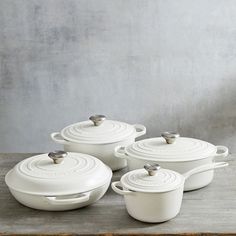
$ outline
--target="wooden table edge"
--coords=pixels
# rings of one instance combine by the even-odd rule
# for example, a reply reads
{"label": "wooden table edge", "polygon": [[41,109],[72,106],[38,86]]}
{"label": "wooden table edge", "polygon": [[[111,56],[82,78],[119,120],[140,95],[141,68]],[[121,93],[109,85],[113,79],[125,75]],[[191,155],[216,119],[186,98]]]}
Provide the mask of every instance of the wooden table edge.
{"label": "wooden table edge", "polygon": [[55,233],[51,234],[43,233],[28,233],[24,234],[10,233],[0,233],[0,236],[137,236],[135,235],[140,236],[236,236],[236,232],[234,233],[229,233],[225,232],[220,233],[208,232],[203,232],[199,233],[195,232],[197,233],[154,233],[156,234],[150,233],[152,234],[146,233],[148,234],[142,233],[107,233],[89,234],[85,234],[67,233]]}

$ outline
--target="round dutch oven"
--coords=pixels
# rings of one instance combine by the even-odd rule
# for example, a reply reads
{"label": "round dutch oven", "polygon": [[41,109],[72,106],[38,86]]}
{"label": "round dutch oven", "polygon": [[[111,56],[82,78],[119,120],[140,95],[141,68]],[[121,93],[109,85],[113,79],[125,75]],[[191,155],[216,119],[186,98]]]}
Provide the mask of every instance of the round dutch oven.
{"label": "round dutch oven", "polygon": [[43,210],[54,211],[71,210],[89,205],[100,199],[108,189],[112,175],[111,169],[96,158],[89,155],[77,153],[67,153],[63,151],[51,152],[53,153],[39,155],[28,158],[20,162],[12,169],[8,172],[5,178],[5,181],[15,199],[24,205],[33,208]]}
{"label": "round dutch oven", "polygon": [[218,162],[204,165],[193,169],[187,172],[182,175],[174,171],[160,168],[160,166],[156,164],[149,164],[144,166],[144,169],[139,169],[131,171],[122,176],[120,181],[114,182],[111,184],[112,188],[115,192],[124,196],[127,212],[128,210],[129,215],[138,220],[151,223],[163,222],[174,218],[179,212],[181,207],[185,180],[197,173],[203,172],[217,168],[223,167],[229,164],[225,162]]}
{"label": "round dutch oven", "polygon": [[114,148],[118,145],[124,146],[129,145],[133,143],[137,137],[144,135],[146,132],[146,128],[142,125],[138,124],[132,125],[122,122],[110,120],[106,120],[105,116],[101,115],[94,115],[89,118],[89,121],[85,121],[70,125],[61,130],[61,132],[52,133],[51,138],[57,143],[64,145],[64,150],[67,151],[84,153],[92,155],[100,159],[106,164],[113,170],[117,170],[124,167],[128,164],[125,159],[117,159],[114,155]]}
{"label": "round dutch oven", "polygon": [[[179,137],[179,134],[176,133],[164,132],[161,137],[146,139],[136,142],[126,147],[120,146],[115,147],[115,155],[120,159],[127,159],[129,169],[132,170],[141,168],[147,163],[158,163],[164,168],[173,170],[180,173],[184,173],[198,166],[206,164],[210,164],[214,162],[216,158],[222,157],[226,157],[228,154],[228,148],[224,146],[216,146],[210,143],[200,140],[191,138],[183,137]],[[209,170],[209,171],[202,173],[197,174],[188,179],[186,182],[184,190],[187,191],[198,189],[208,185],[213,179],[214,170]]]}

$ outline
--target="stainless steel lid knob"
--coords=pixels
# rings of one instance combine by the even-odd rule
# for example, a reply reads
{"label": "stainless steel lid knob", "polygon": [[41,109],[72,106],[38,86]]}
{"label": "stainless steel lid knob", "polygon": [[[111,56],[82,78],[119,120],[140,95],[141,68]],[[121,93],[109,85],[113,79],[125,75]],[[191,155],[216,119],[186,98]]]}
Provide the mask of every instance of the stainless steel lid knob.
{"label": "stainless steel lid knob", "polygon": [[178,137],[180,137],[179,133],[173,132],[163,132],[161,135],[166,141],[167,144],[171,144],[175,142]]}
{"label": "stainless steel lid knob", "polygon": [[102,124],[106,119],[107,118],[103,115],[94,115],[88,118],[94,123],[94,126],[98,126]]}
{"label": "stainless steel lid knob", "polygon": [[53,151],[55,152],[51,152],[47,155],[53,160],[54,164],[59,164],[63,162],[65,157],[69,154],[68,153],[64,151]]}
{"label": "stainless steel lid knob", "polygon": [[160,168],[161,168],[159,164],[146,164],[145,166],[144,164],[144,169],[148,171],[149,176],[154,176]]}

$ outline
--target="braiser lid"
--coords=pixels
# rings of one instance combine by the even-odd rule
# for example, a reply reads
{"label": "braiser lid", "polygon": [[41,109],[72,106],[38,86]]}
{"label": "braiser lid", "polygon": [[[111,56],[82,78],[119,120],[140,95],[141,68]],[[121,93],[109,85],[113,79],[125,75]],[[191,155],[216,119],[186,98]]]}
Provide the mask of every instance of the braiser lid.
{"label": "braiser lid", "polygon": [[154,193],[159,192],[165,192],[173,190],[177,188],[182,184],[184,183],[184,177],[180,174],[174,171],[166,169],[162,169],[158,164],[154,164],[152,165],[148,164],[144,166],[144,169],[139,169],[131,171],[122,176],[121,180],[122,186],[130,190],[140,192],[150,192]]}
{"label": "braiser lid", "polygon": [[126,152],[129,156],[149,161],[183,161],[196,160],[206,158],[216,153],[217,148],[214,145],[204,141],[196,139],[183,137],[179,137],[179,134],[175,133],[166,132],[162,134],[162,137],[146,139],[136,142],[130,145],[126,148]]}
{"label": "braiser lid", "polygon": [[62,151],[51,153],[34,156],[26,159],[17,164],[13,169],[8,172],[5,179],[7,185],[11,188],[22,192],[40,195],[45,195],[49,196],[70,194],[87,192],[99,187],[110,181],[112,174],[112,170],[95,157],[89,155],[78,153],[72,153],[68,152],[68,154]]}
{"label": "braiser lid", "polygon": [[96,116],[91,116],[89,121],[85,121],[73,124],[66,127],[61,131],[61,136],[66,140],[73,142],[85,143],[90,144],[100,144],[117,142],[122,140],[128,137],[136,132],[135,127],[129,124],[117,121],[110,120],[106,120],[105,116],[101,115],[94,115]]}

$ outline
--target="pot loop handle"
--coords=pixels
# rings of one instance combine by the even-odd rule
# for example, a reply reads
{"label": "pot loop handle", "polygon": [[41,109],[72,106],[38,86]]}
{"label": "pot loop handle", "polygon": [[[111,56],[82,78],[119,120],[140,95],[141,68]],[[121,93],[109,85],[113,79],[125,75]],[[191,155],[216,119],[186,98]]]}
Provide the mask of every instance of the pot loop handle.
{"label": "pot loop handle", "polygon": [[61,205],[68,204],[83,203],[88,201],[90,197],[90,192],[87,193],[79,194],[79,196],[74,198],[69,198],[61,199],[55,196],[45,196],[46,199],[49,204],[54,205]]}
{"label": "pot loop handle", "polygon": [[[128,190],[120,189],[121,188],[123,188],[120,182],[121,181],[115,181],[117,182],[112,182],[111,186],[114,191],[119,194],[122,195],[132,194],[133,192]],[[118,188],[119,186],[120,188]]]}
{"label": "pot loop handle", "polygon": [[51,133],[51,135],[50,135],[52,140],[59,144],[63,144],[64,145],[68,144],[68,141],[64,140],[60,133],[58,132],[53,132],[55,133]]}
{"label": "pot loop handle", "polygon": [[225,167],[229,165],[228,162],[216,162],[214,163],[202,165],[192,169],[189,171],[183,174],[184,178],[187,179],[191,176],[198,173],[205,172],[209,170],[211,170],[219,168]]}
{"label": "pot loop handle", "polygon": [[229,153],[229,151],[227,147],[225,146],[218,145],[220,146],[215,146],[217,147],[217,151],[215,155],[213,156],[216,158],[220,157],[223,158],[227,157]]}
{"label": "pot loop handle", "polygon": [[124,146],[116,146],[114,150],[114,153],[115,157],[122,159],[126,159],[127,157],[126,153],[125,148]]}
{"label": "pot loop handle", "polygon": [[134,124],[133,127],[135,128],[136,132],[135,138],[142,136],[146,134],[146,127],[144,125],[138,124]]}

